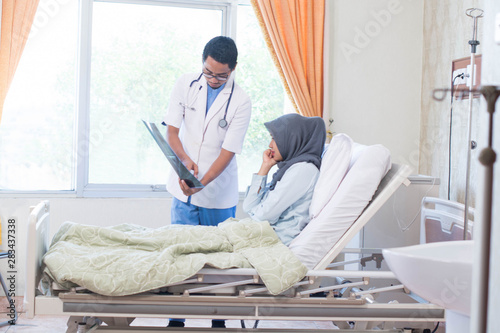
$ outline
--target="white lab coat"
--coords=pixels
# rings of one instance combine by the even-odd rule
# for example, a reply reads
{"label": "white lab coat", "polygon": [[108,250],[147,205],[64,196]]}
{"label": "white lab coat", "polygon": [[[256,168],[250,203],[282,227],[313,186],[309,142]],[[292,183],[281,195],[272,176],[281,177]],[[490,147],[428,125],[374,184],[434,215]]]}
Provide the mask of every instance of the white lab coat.
{"label": "white lab coat", "polygon": [[[197,81],[192,82],[199,77],[200,73],[186,74],[179,78],[173,89],[166,115],[163,121],[165,124],[180,128],[179,136],[185,151],[198,166],[198,178],[201,179],[219,155],[222,148],[237,154],[241,153],[244,139],[250,121],[251,109],[251,102],[249,97],[235,82],[233,93],[227,113],[226,120],[229,124],[224,128],[219,127],[219,121],[224,118],[224,114],[234,80],[234,72],[205,115],[207,99],[207,81],[203,76]],[[192,196],[191,203],[199,207],[224,209],[236,206],[239,200],[238,189],[238,178],[236,158],[234,157],[224,171],[215,179],[203,189]],[[167,184],[167,189],[173,196],[186,203],[187,198],[182,192],[178,183],[178,175],[171,171]]]}

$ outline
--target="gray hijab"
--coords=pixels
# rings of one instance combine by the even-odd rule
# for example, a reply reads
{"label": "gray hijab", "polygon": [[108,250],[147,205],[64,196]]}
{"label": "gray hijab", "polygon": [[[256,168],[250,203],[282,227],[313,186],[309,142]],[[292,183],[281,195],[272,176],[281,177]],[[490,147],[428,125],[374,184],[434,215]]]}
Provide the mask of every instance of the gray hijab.
{"label": "gray hijab", "polygon": [[300,162],[304,162],[313,163],[319,170],[321,163],[321,157],[324,147],[326,136],[325,124],[322,118],[318,117],[305,117],[298,114],[287,114],[264,124],[272,136],[275,141],[283,160],[277,163],[278,170],[274,174],[269,188],[273,190],[277,183],[282,177],[288,168],[294,164]]}

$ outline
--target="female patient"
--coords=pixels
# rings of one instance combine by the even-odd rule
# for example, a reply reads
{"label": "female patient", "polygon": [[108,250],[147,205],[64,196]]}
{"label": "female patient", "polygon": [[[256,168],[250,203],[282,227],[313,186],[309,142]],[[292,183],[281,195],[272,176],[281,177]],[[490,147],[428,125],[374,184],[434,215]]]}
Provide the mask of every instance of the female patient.
{"label": "female patient", "polygon": [[[264,151],[262,164],[258,173],[253,175],[252,182],[248,189],[243,205],[243,209],[252,219],[261,221],[266,220],[270,223],[281,240],[285,245],[289,244],[309,222],[309,208],[318,176],[326,134],[324,122],[320,117],[306,117],[296,114],[287,114],[265,124],[272,137],[269,148]],[[268,173],[275,164],[279,168],[274,174],[270,183],[266,185]]]}

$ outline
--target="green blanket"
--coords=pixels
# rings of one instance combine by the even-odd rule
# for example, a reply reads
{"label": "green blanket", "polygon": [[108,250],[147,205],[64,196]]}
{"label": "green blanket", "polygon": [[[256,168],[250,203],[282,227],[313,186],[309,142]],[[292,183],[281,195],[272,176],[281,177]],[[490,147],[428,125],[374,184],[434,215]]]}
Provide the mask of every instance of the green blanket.
{"label": "green blanket", "polygon": [[76,285],[84,287],[101,295],[114,296],[130,295],[162,287],[181,281],[194,275],[206,265],[221,269],[254,267],[271,294],[278,294],[286,290],[305,276],[307,269],[279,239],[270,225],[266,222],[257,222],[250,219],[239,220],[229,219],[215,227],[199,226],[171,225],[156,229],[127,224],[110,227],[99,227],[65,222],[54,237],[52,244],[43,259],[46,266],[45,271],[50,277],[63,286],[68,287]]}

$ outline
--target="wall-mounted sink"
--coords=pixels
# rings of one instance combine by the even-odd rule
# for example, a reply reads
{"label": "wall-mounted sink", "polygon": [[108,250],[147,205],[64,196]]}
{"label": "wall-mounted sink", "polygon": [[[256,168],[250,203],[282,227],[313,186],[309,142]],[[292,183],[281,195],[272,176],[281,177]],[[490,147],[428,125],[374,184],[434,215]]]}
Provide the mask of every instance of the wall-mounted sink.
{"label": "wall-mounted sink", "polygon": [[420,297],[432,303],[470,318],[473,250],[473,240],[460,241],[438,242],[383,250],[384,257],[390,269],[405,286]]}

